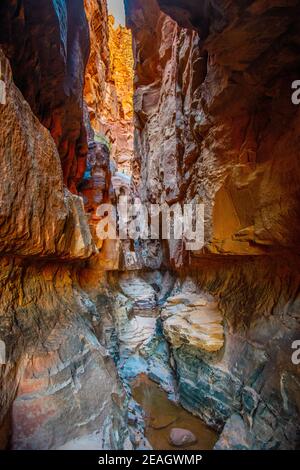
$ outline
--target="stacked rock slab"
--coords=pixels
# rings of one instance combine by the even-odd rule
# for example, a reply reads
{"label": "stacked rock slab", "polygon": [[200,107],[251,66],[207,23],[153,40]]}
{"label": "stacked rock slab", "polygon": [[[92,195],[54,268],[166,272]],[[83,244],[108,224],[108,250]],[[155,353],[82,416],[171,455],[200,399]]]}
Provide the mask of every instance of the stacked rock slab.
{"label": "stacked rock slab", "polygon": [[81,178],[85,169],[87,150],[86,132],[83,120],[83,89],[85,70],[89,52],[89,31],[82,0],[62,0],[58,1],[48,0],[24,0],[17,2],[13,0],[3,0],[0,7],[0,43],[11,63],[15,83],[31,107],[33,112],[50,132],[58,148],[63,168],[64,182],[75,194],[77,185]]}
{"label": "stacked rock slab", "polygon": [[[1,274],[0,279],[0,337],[6,348],[5,364],[0,366],[0,447],[18,449],[52,449],[64,446],[69,447],[69,442],[97,433],[99,448],[123,448],[126,435],[124,401],[115,366],[95,328],[101,309],[80,286],[80,274],[82,265],[96,250],[85,212],[82,199],[65,188],[60,157],[55,140],[33,112],[21,91],[15,85],[9,61],[0,47],[1,78],[5,88],[5,100],[0,105],[0,163],[2,178],[0,193],[1,208],[0,253]],[[35,86],[29,65],[21,61],[20,66],[12,59],[14,77],[20,73]],[[9,2],[5,2],[0,4],[9,27]],[[75,38],[87,33],[84,29],[86,23],[82,23]],[[43,8],[40,4],[32,13],[40,14]],[[80,48],[76,47],[76,59],[80,61]],[[25,48],[22,53],[29,56],[32,51]],[[78,138],[76,125],[72,139]],[[82,97],[82,88],[74,92]],[[68,26],[76,28],[76,24],[70,22]],[[53,6],[52,2],[46,2],[48,7]]]}

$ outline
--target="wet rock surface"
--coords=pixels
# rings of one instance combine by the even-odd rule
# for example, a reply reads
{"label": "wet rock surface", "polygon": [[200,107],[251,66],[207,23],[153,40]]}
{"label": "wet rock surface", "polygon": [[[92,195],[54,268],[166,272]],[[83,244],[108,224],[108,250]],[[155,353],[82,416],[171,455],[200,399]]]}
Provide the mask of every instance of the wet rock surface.
{"label": "wet rock surface", "polygon": [[133,397],[142,407],[145,423],[145,435],[154,449],[163,450],[209,450],[213,448],[218,437],[216,433],[208,427],[198,418],[189,413],[174,402],[170,400],[164,391],[160,389],[158,385],[154,383],[145,375],[140,375],[132,384]]}
{"label": "wet rock surface", "polygon": [[[292,319],[298,301],[296,296],[294,305],[290,304],[285,316],[282,309],[290,295],[289,289],[296,289],[297,281],[291,271],[283,287],[279,287],[282,274],[282,265],[266,266],[264,260],[255,260],[238,270],[235,263],[222,266],[218,263],[218,282],[216,283],[215,273],[216,265],[205,262],[205,273],[196,275],[193,281],[201,285],[210,285],[213,294],[221,299],[219,305],[224,315],[223,319],[225,338],[224,346],[219,352],[209,353],[188,343],[176,348],[172,348],[173,359],[176,365],[178,392],[183,406],[201,417],[208,423],[221,431],[232,415],[240,415],[243,422],[244,436],[232,428],[235,438],[235,446],[239,446],[238,439],[241,435],[240,445],[250,448],[292,448],[297,446],[298,411],[297,398],[297,371],[291,360],[290,349],[293,339],[299,333],[299,320],[297,316]],[[251,307],[252,315],[249,320],[249,306],[242,296],[237,312],[236,301],[239,297],[240,288],[244,294],[249,289],[252,301]],[[264,274],[264,284],[255,274],[261,270]],[[229,281],[231,288],[231,295],[227,294],[226,287]],[[182,282],[181,290],[188,288]],[[263,309],[265,316],[260,315]],[[253,285],[258,289],[253,291]]]}
{"label": "wet rock surface", "polygon": [[173,428],[170,432],[170,437],[169,437],[171,444],[177,447],[184,447],[182,446],[188,447],[188,446],[196,443],[197,439],[195,435],[190,431],[186,429],[178,428]]}
{"label": "wet rock surface", "polygon": [[115,305],[114,315],[118,338],[119,346],[119,352],[118,369],[120,374],[128,389],[129,383],[141,373],[145,373],[155,381],[159,383],[170,395],[174,396],[175,390],[175,386],[174,377],[169,362],[169,348],[163,333],[159,316],[158,295],[149,282],[149,277],[144,275],[144,279],[139,272],[133,272],[122,274],[118,280],[118,290],[122,290],[122,294],[117,294]]}

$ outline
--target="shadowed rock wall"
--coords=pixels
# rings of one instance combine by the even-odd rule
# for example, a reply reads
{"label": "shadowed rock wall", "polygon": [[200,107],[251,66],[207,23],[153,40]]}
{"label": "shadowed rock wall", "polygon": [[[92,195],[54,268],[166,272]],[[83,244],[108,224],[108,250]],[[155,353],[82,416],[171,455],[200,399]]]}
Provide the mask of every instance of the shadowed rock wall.
{"label": "shadowed rock wall", "polygon": [[24,0],[17,2],[10,0],[3,0],[0,7],[0,43],[11,64],[15,83],[20,90],[31,107],[33,112],[50,132],[58,148],[62,164],[65,184],[74,192],[84,172],[87,149],[86,133],[83,122],[83,90],[85,69],[89,52],[89,31],[82,0],[61,0],[57,1],[39,0]]}
{"label": "shadowed rock wall", "polygon": [[[298,196],[299,168],[297,164],[298,143],[299,109],[291,100],[291,83],[296,78],[299,65],[297,29],[299,8],[298,2],[269,2],[251,2],[239,7],[233,2],[214,2],[215,8],[209,7],[210,19],[209,37],[201,35],[201,23],[198,31],[182,29],[169,17],[160,12],[156,1],[152,0],[145,5],[141,2],[127,2],[128,24],[133,30],[136,68],[135,84],[136,163],[143,198],[155,202],[204,202],[206,212],[205,219],[206,251],[223,254],[261,254],[286,248],[299,252],[299,211]],[[194,18],[199,14],[196,2],[189,2],[181,16]],[[179,7],[185,2],[174,2],[174,18]],[[171,13],[171,2],[163,2]],[[208,6],[213,2],[201,2]]]}
{"label": "shadowed rock wall", "polygon": [[[169,243],[169,261],[177,271],[178,281],[162,312],[165,333],[172,347],[181,403],[220,430],[226,425],[217,448],[294,448],[299,446],[299,368],[292,363],[292,343],[300,334],[300,321],[298,313],[299,273],[299,142],[298,135],[300,108],[291,103],[292,81],[296,79],[300,60],[298,51],[299,1],[267,2],[262,0],[242,2],[208,1],[126,0],[128,26],[132,29],[135,55],[135,183],[144,201],[182,204],[193,201],[205,204],[205,246],[201,251],[187,253],[183,242]],[[220,333],[219,318],[214,309],[200,308],[203,295],[212,294],[223,316],[224,346],[220,348]],[[219,351],[209,353],[210,344]]]}
{"label": "shadowed rock wall", "polygon": [[108,14],[106,0],[85,0],[85,8],[90,28],[91,44],[91,52],[87,68],[84,95],[88,108],[92,127],[96,133],[96,137],[106,140],[110,147],[110,157],[119,172],[124,172],[129,175],[131,174],[131,166],[133,155],[133,59],[131,31],[121,25],[116,25],[114,17]]}
{"label": "shadowed rock wall", "polygon": [[[82,115],[82,74],[85,69],[80,40],[88,37],[82,2],[48,2],[33,9],[35,2],[2,2],[0,7],[6,21],[8,38],[26,42],[18,47],[13,41],[4,46],[5,53],[9,56],[14,73],[4,52],[0,47],[1,78],[5,89],[5,98],[0,105],[0,166],[2,177],[0,193],[0,262],[1,268],[0,337],[6,347],[5,365],[0,364],[0,446],[16,449],[42,449],[69,448],[73,440],[87,448],[90,441],[99,448],[123,448],[127,433],[124,400],[114,364],[107,351],[105,342],[97,333],[104,318],[109,322],[109,309],[97,304],[97,298],[88,296],[82,287],[85,275],[84,264],[96,251],[82,199],[68,190],[64,184],[65,160],[60,158],[54,135],[42,125],[40,112],[50,120],[59,100],[60,109],[57,122],[62,126],[66,147],[75,146],[80,134]],[[39,80],[35,80],[31,65],[39,76],[44,73],[47,77],[43,93],[38,92]],[[30,38],[15,31],[17,19],[26,30],[32,28]],[[98,295],[101,287],[105,299],[105,277],[97,278]],[[73,33],[68,37],[64,13],[68,15],[68,24]],[[39,50],[45,39],[48,52]],[[66,44],[73,50],[67,60]],[[24,93],[19,90],[13,80],[14,75]],[[52,15],[43,17],[46,7]],[[41,61],[46,61],[49,69],[42,67]],[[53,35],[46,38],[49,28]],[[78,19],[72,24],[73,14]],[[31,14],[35,16],[35,27]],[[50,108],[45,104],[48,99]]]}

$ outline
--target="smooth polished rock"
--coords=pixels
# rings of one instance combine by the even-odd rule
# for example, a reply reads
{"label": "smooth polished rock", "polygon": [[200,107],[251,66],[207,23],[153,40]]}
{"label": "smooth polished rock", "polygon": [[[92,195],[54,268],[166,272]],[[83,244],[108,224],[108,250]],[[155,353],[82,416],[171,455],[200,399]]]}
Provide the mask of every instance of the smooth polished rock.
{"label": "smooth polished rock", "polygon": [[186,429],[176,428],[172,428],[174,429],[171,429],[169,438],[171,443],[172,444],[177,447],[179,447],[188,446],[196,443],[197,439],[195,435],[190,431]]}
{"label": "smooth polished rock", "polygon": [[149,317],[134,316],[127,324],[126,326],[120,334],[119,338],[121,344],[121,348],[129,349],[134,351],[135,350],[142,347],[145,343],[151,339],[155,332],[156,326],[156,319]]}

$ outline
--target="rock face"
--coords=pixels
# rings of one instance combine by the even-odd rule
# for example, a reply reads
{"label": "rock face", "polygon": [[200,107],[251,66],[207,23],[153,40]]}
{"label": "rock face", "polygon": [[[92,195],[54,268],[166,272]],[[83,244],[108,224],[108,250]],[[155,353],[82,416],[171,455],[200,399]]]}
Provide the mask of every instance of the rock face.
{"label": "rock face", "polygon": [[116,205],[119,196],[124,193],[129,195],[131,191],[131,168],[133,152],[133,107],[132,103],[133,89],[133,62],[131,32],[122,26],[114,28],[114,18],[108,15],[106,0],[85,0],[84,4],[89,24],[91,41],[91,52],[87,67],[84,96],[87,105],[85,111],[85,123],[88,133],[88,147],[87,166],[78,190],[84,201],[86,211],[89,215],[89,221],[93,237],[100,252],[89,264],[94,273],[93,277],[100,276],[102,271],[118,270],[122,266],[123,252],[122,244],[116,240],[103,240],[98,237],[96,231],[97,226],[104,217],[97,212],[100,204],[111,203]]}
{"label": "rock face", "polygon": [[93,252],[93,243],[84,212],[82,201],[79,197],[71,194],[63,185],[63,178],[59,156],[54,142],[49,133],[33,114],[27,102],[13,83],[9,64],[2,51],[0,51],[1,70],[5,70],[4,79],[6,90],[6,104],[0,106],[0,114],[1,122],[9,125],[0,127],[1,171],[3,182],[0,189],[1,207],[1,254],[11,254],[28,257],[55,257],[70,259],[88,258]]}
{"label": "rock face", "polygon": [[[272,3],[257,2],[238,8],[234,2],[219,2],[218,12],[211,2],[204,2],[208,11],[200,16],[204,20],[209,13],[204,37],[202,19],[198,25],[199,31],[183,29],[160,11],[156,0],[146,2],[127,0],[128,24],[133,30],[137,60],[135,82],[136,163],[141,193],[145,200],[175,202],[203,202],[205,206],[205,223],[206,249],[212,253],[256,255],[287,248],[298,251],[299,223],[298,190],[299,172],[296,155],[299,150],[296,130],[299,123],[299,108],[293,105],[291,99],[291,83],[296,77],[294,71],[300,59],[289,44],[296,43],[298,2],[282,2],[278,8],[272,9]],[[204,6],[198,6],[193,1],[184,9],[184,2],[162,2],[173,17],[190,18],[189,23],[193,23]],[[268,17],[269,29],[264,27]],[[259,41],[251,40],[259,36]]]}
{"label": "rock face", "polygon": [[[111,108],[116,105],[117,98],[115,95],[110,75],[110,55],[108,43],[109,39],[108,16],[106,0],[84,0],[84,5],[89,25],[90,33],[90,46],[91,48],[86,71],[84,95],[86,101],[89,109],[89,113],[92,126],[96,129],[97,121],[100,117],[111,113]],[[110,95],[111,100],[106,99]]]}
{"label": "rock face", "polygon": [[177,428],[173,428],[170,433],[170,443],[177,447],[187,446],[193,444],[197,442],[196,436],[190,431],[185,429]]}
{"label": "rock face", "polygon": [[137,276],[135,273],[126,273],[121,277],[119,282],[121,290],[126,296],[130,298],[133,303],[133,308],[144,312],[145,316],[147,316],[147,310],[151,311],[155,309],[156,305],[156,293],[153,287],[142,278]]}
{"label": "rock face", "polygon": [[50,132],[58,148],[63,168],[64,182],[74,193],[84,171],[87,149],[86,134],[83,122],[83,88],[85,68],[89,51],[89,41],[88,28],[82,0],[62,0],[58,2],[46,0],[23,0],[17,3],[12,0],[5,0],[0,6],[0,43],[11,63],[14,80],[24,97],[30,105],[33,112]]}
{"label": "rock face", "polygon": [[174,348],[178,348],[184,344],[188,344],[197,348],[210,352],[215,352],[221,349],[224,343],[223,335],[222,316],[215,301],[207,296],[202,296],[195,294],[185,293],[182,295],[176,295],[168,298],[162,310],[162,317],[164,320],[164,331],[166,336]]}
{"label": "rock face", "polygon": [[101,431],[99,438],[99,448],[118,448],[123,446],[123,441],[126,437],[125,414],[121,404],[124,399],[118,380],[114,364],[94,328],[97,313],[96,306],[76,282],[76,273],[73,266],[48,262],[33,265],[10,258],[1,259],[1,305],[0,334],[7,347],[7,365],[2,367],[0,378],[1,392],[1,419],[0,432],[3,448],[10,438],[9,446],[15,449],[52,449],[66,445],[73,439],[78,439],[97,431]]}
{"label": "rock face", "polygon": [[[292,361],[292,343],[300,338],[299,295],[300,276],[299,269],[299,108],[291,103],[291,86],[299,68],[299,0],[265,1],[125,0],[129,30],[115,27],[104,0],[2,0],[0,8],[0,166],[2,181],[0,192],[0,340],[6,345],[6,364],[0,366],[0,447],[18,449],[65,449],[88,446],[104,449],[144,448],[149,445],[143,438],[144,426],[142,412],[130,393],[130,382],[140,374],[146,374],[186,408],[221,433],[216,449],[289,449],[299,447],[299,369]],[[184,241],[123,242],[97,239],[95,232],[102,215],[97,214],[98,204],[117,201],[121,194],[134,195],[130,173],[132,168],[131,33],[133,38],[135,150],[133,169],[134,191],[146,203],[205,203],[205,243],[202,250],[187,251]],[[87,108],[83,103],[83,80],[89,50],[87,12],[92,46],[84,92]],[[193,438],[186,430],[174,430],[177,444]]]}
{"label": "rock face", "polygon": [[[112,423],[115,405],[114,401],[119,396],[121,401],[121,391],[118,387],[118,379],[111,359],[91,329],[89,316],[84,306],[85,297],[78,292],[73,301],[75,311],[66,315],[60,314],[53,326],[49,329],[51,323],[51,311],[40,310],[42,314],[48,314],[44,322],[44,328],[49,333],[26,347],[19,360],[18,371],[20,378],[16,395],[12,406],[11,413],[13,430],[10,445],[14,449],[53,449],[66,444],[73,439],[86,436],[94,431],[101,430],[99,438],[99,448],[115,444],[106,441],[105,430],[110,427],[113,431]],[[40,309],[43,301],[47,302],[47,295],[42,295],[38,300]],[[27,325],[31,330],[31,334],[39,334],[39,330],[32,325]],[[34,314],[37,321],[40,313],[28,309],[27,314]],[[68,285],[68,299],[65,304],[73,299],[71,290]],[[62,305],[64,299],[58,299],[58,308],[67,308]],[[37,286],[32,278],[32,286]],[[22,325],[20,329],[23,334]]]}
{"label": "rock face", "polygon": [[85,210],[89,216],[89,222],[93,234],[93,238],[96,242],[98,248],[102,248],[102,242],[96,237],[96,227],[100,219],[97,215],[97,210],[100,205],[109,202],[111,198],[111,177],[110,156],[109,147],[105,141],[100,141],[95,135],[91,128],[88,138],[89,150],[87,160],[87,167],[79,187],[79,193],[83,198]]}
{"label": "rock face", "polygon": [[109,17],[109,39],[110,63],[112,79],[115,86],[118,99],[118,116],[109,116],[108,123],[109,134],[112,141],[112,149],[111,156],[117,164],[117,169],[131,176],[132,170],[133,148],[134,125],[133,127],[133,62],[132,35],[130,30],[120,24],[116,27],[114,18],[111,14]]}
{"label": "rock face", "polygon": [[[295,338],[299,336],[299,316],[295,313],[299,300],[297,293],[299,278],[293,269],[282,273],[282,260],[273,260],[256,258],[237,264],[236,260],[224,262],[203,260],[193,278],[195,285],[208,288],[213,296],[220,299],[219,307],[222,311],[225,337],[224,347],[216,353],[208,353],[203,349],[193,346],[187,342],[179,348],[172,348],[173,352],[182,404],[188,409],[199,414],[208,423],[221,430],[224,424],[233,415],[239,415],[243,421],[249,448],[289,448],[297,446],[297,430],[299,425],[298,404],[298,382],[297,369],[291,360],[291,345]],[[245,443],[245,438],[232,426],[233,437],[237,448]],[[190,284],[180,281],[175,288],[176,294],[190,291]],[[221,436],[220,447],[223,441]]]}
{"label": "rock face", "polygon": [[126,385],[143,372],[163,387],[169,393],[174,395],[174,378],[169,363],[169,350],[161,328],[158,301],[163,287],[157,289],[157,282],[161,279],[161,275],[158,271],[154,272],[143,272],[118,273],[114,288],[118,292],[115,304],[114,315],[119,345],[118,354],[118,366],[119,372]]}
{"label": "rock face", "polygon": [[251,437],[248,432],[244,422],[240,415],[236,414],[231,417],[227,422],[222,433],[221,437],[213,449],[218,450],[228,450],[232,449],[241,450],[246,450],[253,446],[251,441]]}
{"label": "rock face", "polygon": [[116,27],[113,16],[108,16],[106,1],[102,0],[85,0],[85,7],[90,27],[91,43],[91,52],[87,68],[86,81],[84,94],[88,107],[92,126],[96,133],[106,137],[110,145],[110,156],[119,171],[131,175],[131,166],[133,155],[133,66],[132,40],[130,30],[120,25]]}
{"label": "rock face", "polygon": [[116,26],[114,17],[110,14],[109,19],[109,40],[110,64],[112,76],[117,92],[118,98],[120,102],[120,109],[121,117],[126,120],[131,121],[133,117],[133,67],[132,34],[130,30],[120,25]]}
{"label": "rock face", "polygon": [[[81,263],[88,260],[96,251],[81,198],[69,192],[63,185],[63,173],[57,147],[50,133],[41,123],[13,81],[10,64],[0,48],[1,79],[5,89],[5,100],[0,106],[0,142],[2,183],[0,193],[1,208],[0,253],[1,276],[0,283],[1,298],[0,307],[0,337],[6,347],[6,363],[0,367],[0,446],[16,449],[50,449],[67,446],[68,442],[96,434],[99,439],[99,448],[123,448],[127,435],[123,392],[118,379],[115,366],[107,351],[105,342],[98,332],[99,312],[103,311],[102,322],[109,313],[82,289],[84,274]],[[28,83],[32,80],[31,69],[23,63],[22,73],[26,75]],[[31,55],[30,42],[27,49],[22,50],[23,58]],[[83,31],[72,31],[77,40]],[[73,59],[80,60],[80,47]],[[43,10],[29,10],[38,15]],[[10,61],[18,68],[13,55]],[[53,2],[45,2],[49,8]],[[5,18],[11,12],[7,8]]]}
{"label": "rock face", "polygon": [[[205,244],[203,250],[186,253],[184,242],[170,243],[166,252],[171,265],[176,268],[180,281],[162,311],[173,314],[165,322],[165,331],[172,347],[181,403],[221,431],[228,420],[217,448],[226,448],[231,431],[233,448],[294,448],[298,446],[299,416],[299,371],[291,360],[291,344],[300,334],[300,320],[297,314],[299,278],[299,166],[297,162],[299,110],[291,101],[291,84],[297,77],[295,71],[299,65],[299,56],[296,51],[299,10],[299,1],[269,2],[259,0],[241,5],[234,1],[206,2],[171,0],[126,0],[127,24],[132,29],[135,55],[135,148],[134,181],[143,200],[153,203],[205,203]],[[192,306],[183,299],[193,299],[185,283],[188,276],[202,295],[212,295],[222,313],[223,340],[220,318],[217,313],[215,325],[220,348],[209,351],[208,342],[195,340],[195,334],[202,326],[197,314],[194,322]]]}

